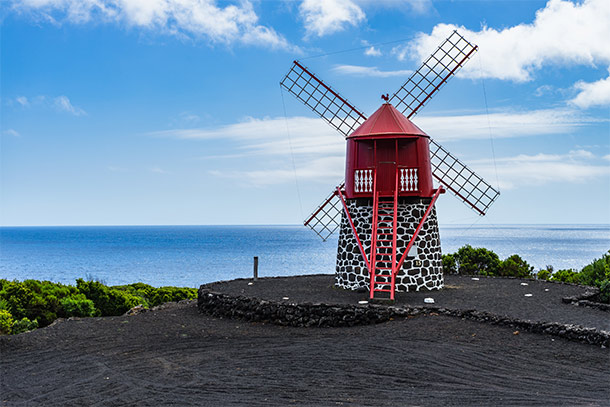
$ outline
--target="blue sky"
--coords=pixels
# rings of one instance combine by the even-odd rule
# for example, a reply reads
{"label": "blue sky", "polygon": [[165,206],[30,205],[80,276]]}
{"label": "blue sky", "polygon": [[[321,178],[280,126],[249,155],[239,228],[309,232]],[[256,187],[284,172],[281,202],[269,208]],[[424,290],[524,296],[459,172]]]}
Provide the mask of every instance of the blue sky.
{"label": "blue sky", "polygon": [[610,4],[607,0],[571,1],[411,1],[331,0],[222,2],[209,0],[2,0],[1,31],[1,225],[274,224],[299,224],[343,177],[345,141],[340,136],[278,85],[296,58],[370,116],[381,104],[380,94],[394,92],[453,28],[480,47],[479,52],[413,120],[416,124],[501,191],[501,196],[483,219],[448,193],[437,204],[441,224],[563,223],[610,223],[610,24]]}

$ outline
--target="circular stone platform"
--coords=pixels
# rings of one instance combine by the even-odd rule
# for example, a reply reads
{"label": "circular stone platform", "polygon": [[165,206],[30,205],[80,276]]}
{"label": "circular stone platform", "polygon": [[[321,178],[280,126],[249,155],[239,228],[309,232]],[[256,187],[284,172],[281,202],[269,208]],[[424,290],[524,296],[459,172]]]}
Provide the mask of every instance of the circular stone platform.
{"label": "circular stone platform", "polygon": [[[573,285],[526,279],[494,278],[449,275],[445,276],[445,289],[438,291],[397,293],[395,304],[378,304],[362,303],[368,300],[368,292],[338,289],[333,286],[335,275],[309,275],[305,276],[262,278],[255,282],[250,279],[240,279],[202,285],[199,290],[198,305],[200,311],[214,316],[235,318],[293,326],[349,326],[383,322],[395,318],[434,313],[513,327],[525,331],[544,333],[602,346],[610,346],[610,320],[608,311],[565,303],[562,299],[583,297],[591,293],[591,288]],[[434,299],[434,304],[425,304],[425,297]]]}

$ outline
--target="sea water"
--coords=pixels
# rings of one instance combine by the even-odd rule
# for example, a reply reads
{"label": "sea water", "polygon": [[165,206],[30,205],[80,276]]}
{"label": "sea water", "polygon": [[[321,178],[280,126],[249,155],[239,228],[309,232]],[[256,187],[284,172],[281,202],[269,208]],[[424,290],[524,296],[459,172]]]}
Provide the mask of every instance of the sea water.
{"label": "sea water", "polygon": [[[172,285],[196,287],[203,283],[252,276],[253,256],[259,256],[259,276],[283,276],[334,272],[337,236],[333,236],[324,243],[310,230],[302,226],[122,226],[106,227],[0,227],[0,278],[13,279],[35,279],[74,284],[75,278],[96,279],[111,285],[124,284],[141,281],[156,286]],[[610,250],[610,225],[517,225],[483,226],[451,225],[440,228],[443,253],[452,253],[465,244],[494,250],[502,259],[517,253],[537,269],[552,265],[555,269],[570,268],[579,269]]]}

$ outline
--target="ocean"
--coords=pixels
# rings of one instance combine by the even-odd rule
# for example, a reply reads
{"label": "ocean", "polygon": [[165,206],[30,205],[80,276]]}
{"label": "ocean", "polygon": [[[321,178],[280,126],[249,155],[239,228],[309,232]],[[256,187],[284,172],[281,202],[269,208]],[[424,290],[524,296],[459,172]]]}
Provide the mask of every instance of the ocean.
{"label": "ocean", "polygon": [[[252,276],[253,256],[259,256],[259,276],[283,276],[334,272],[337,238],[332,237],[324,243],[310,230],[301,226],[142,226],[38,227],[0,227],[0,279],[35,279],[74,284],[76,278],[95,279],[111,285],[126,284],[140,281],[155,286],[167,285],[197,287],[203,283]],[[440,228],[443,253],[452,253],[465,244],[491,249],[503,259],[517,253],[538,270],[551,264],[556,270],[566,268],[580,269],[594,259],[600,257],[610,249],[610,225],[515,225],[483,226],[451,225]]]}

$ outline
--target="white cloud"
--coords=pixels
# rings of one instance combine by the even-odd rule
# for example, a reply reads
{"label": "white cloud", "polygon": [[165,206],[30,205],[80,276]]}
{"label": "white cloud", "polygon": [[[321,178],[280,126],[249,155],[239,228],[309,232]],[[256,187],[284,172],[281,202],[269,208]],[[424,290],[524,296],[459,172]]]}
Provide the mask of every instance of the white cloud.
{"label": "white cloud", "polygon": [[[343,175],[343,168],[345,157],[345,140],[322,119],[303,117],[280,118],[248,118],[242,122],[211,128],[178,129],[150,133],[151,136],[195,140],[210,140],[219,139],[231,142],[232,154],[223,158],[240,159],[257,155],[272,158],[263,162],[267,168],[254,170],[212,171],[215,176],[246,179],[257,185],[263,185],[294,181],[294,172],[290,159],[294,159],[298,178],[323,181],[339,181]],[[489,139],[488,122],[492,123],[492,133],[495,138],[508,137],[521,137],[551,134],[566,134],[578,127],[586,125],[594,120],[566,110],[542,110],[522,113],[504,112],[490,114],[489,117],[485,114],[425,117],[417,117],[417,124],[435,139],[441,142],[452,141],[460,139]],[[589,150],[577,150],[570,153],[572,158],[576,160],[586,161],[591,158]],[[219,157],[212,156],[205,159]]]}
{"label": "white cloud", "polygon": [[[18,104],[25,108],[36,108],[53,109],[60,112],[66,112],[76,116],[88,115],[82,108],[73,105],[68,97],[64,95],[62,95],[55,97],[50,97],[43,95],[38,95],[33,97],[20,96],[14,99]],[[41,2],[50,0],[38,0]]]}
{"label": "white cloud", "polygon": [[512,189],[520,187],[535,186],[552,183],[583,183],[597,178],[610,176],[610,166],[595,163],[596,156],[589,151],[578,150],[563,154],[551,154],[521,155],[496,159],[495,165],[491,160],[481,160],[468,163],[481,174],[492,174],[497,171],[501,189]]}
{"label": "white cloud", "polygon": [[603,156],[602,158],[607,161],[610,161],[610,154]]}
{"label": "white cloud", "polygon": [[352,0],[304,0],[299,7],[300,14],[304,21],[307,36],[315,35],[319,37],[345,30],[348,25],[356,26],[359,23],[365,20],[365,14],[361,8]]}
{"label": "white cloud", "polygon": [[[581,81],[578,82],[573,86],[580,91],[577,96],[569,102],[584,109],[594,106],[601,106],[610,105],[610,75],[606,78],[595,82],[589,83]],[[609,69],[609,75],[610,73],[610,67]]]}
{"label": "white cloud", "polygon": [[509,111],[486,114],[427,116],[417,116],[413,121],[429,135],[440,142],[453,141],[465,139],[488,139],[491,135],[495,138],[507,138],[569,133],[580,127],[600,121],[600,119],[592,118],[575,111],[567,109],[547,109],[522,112]]}
{"label": "white cloud", "polygon": [[171,173],[159,167],[153,167],[149,169],[151,172],[159,174],[169,174]]}
{"label": "white cloud", "polygon": [[25,107],[29,106],[29,102],[26,96],[20,96],[15,99],[17,103],[18,103],[22,106]]}
{"label": "white cloud", "polygon": [[[293,153],[298,155],[319,154],[343,154],[345,147],[344,139],[322,119],[296,116],[287,118],[282,117],[257,119],[249,118],[241,122],[212,128],[177,129],[148,133],[152,136],[185,139],[193,139],[210,140],[214,139],[231,140],[237,142],[241,151],[251,154],[287,155]],[[434,139],[442,143],[467,139],[489,139],[491,133],[494,138],[532,137],[553,134],[569,134],[578,128],[599,122],[600,119],[585,116],[576,111],[566,109],[544,110],[521,112],[506,111],[486,114],[419,116],[413,121]]]}
{"label": "white cloud", "polygon": [[78,107],[73,106],[70,101],[68,97],[62,95],[57,97],[53,99],[53,105],[57,110],[67,112],[72,114],[76,116],[86,115],[87,113],[82,109]]}
{"label": "white cloud", "polygon": [[343,137],[321,119],[302,117],[296,117],[286,118],[280,117],[263,119],[249,118],[241,122],[213,128],[180,129],[154,132],[149,135],[160,137],[169,137],[183,139],[193,139],[210,140],[215,139],[232,140],[238,142],[238,149],[248,154],[262,154],[288,156],[292,153],[297,155],[324,154],[344,154],[345,144]]}
{"label": "white cloud", "polygon": [[13,129],[8,129],[3,131],[3,134],[5,134],[12,137],[19,137],[21,136],[20,133]]}
{"label": "white cloud", "polygon": [[[296,177],[301,180],[329,183],[329,188],[336,183],[340,182],[344,177],[344,169],[345,157],[342,155],[316,158],[302,163],[296,166]],[[262,186],[293,182],[295,178],[295,169],[285,165],[283,168],[239,171],[221,171],[215,170],[209,171],[209,174],[219,177],[230,178],[243,181],[244,185],[255,186]]]}
{"label": "white cloud", "polygon": [[610,38],[610,0],[585,0],[581,3],[561,0],[549,0],[545,7],[537,12],[534,21],[530,24],[522,24],[498,30],[484,26],[480,31],[473,31],[451,24],[437,24],[430,34],[420,34],[413,43],[405,47],[396,47],[395,51],[401,60],[412,54],[421,61],[428,56],[456,28],[466,39],[479,46],[480,63],[467,63],[458,75],[475,79],[481,77],[518,81],[532,80],[533,72],[548,64],[583,65],[610,64],[610,48],[604,38]]}
{"label": "white cloud", "polygon": [[179,118],[178,120],[185,123],[194,123],[199,122],[201,118],[197,115],[189,111],[185,111],[178,114]]}
{"label": "white cloud", "polygon": [[373,46],[369,46],[365,51],[364,54],[368,56],[375,56],[373,57],[381,56],[382,54],[382,52],[378,49]]}
{"label": "white cloud", "polygon": [[379,77],[386,77],[403,76],[407,77],[414,72],[410,70],[382,71],[376,67],[372,67],[352,65],[336,65],[332,70],[338,73],[348,75],[356,76]]}
{"label": "white cloud", "polygon": [[119,22],[131,27],[137,27],[176,36],[207,40],[212,43],[230,44],[235,43],[264,46],[275,49],[280,48],[298,51],[296,47],[290,45],[286,39],[271,28],[258,24],[259,19],[250,1],[244,0],[237,4],[218,6],[216,0],[20,0],[11,0],[11,10],[20,13],[28,13],[48,21],[59,23],[66,21],[71,23],[80,24],[92,22]]}
{"label": "white cloud", "polygon": [[[236,144],[235,153],[222,158],[240,159],[257,155],[273,158],[262,161],[261,168],[241,170],[239,165],[235,165],[236,170],[228,171],[211,170],[210,175],[241,180],[247,185],[261,186],[294,181],[295,173],[292,161],[293,157],[298,178],[332,183],[340,181],[344,177],[345,145],[344,138],[321,119],[301,117],[282,118],[249,119],[242,122],[208,129],[187,129],[173,130],[150,133],[151,136],[206,140],[221,139],[227,141],[232,141]],[[214,156],[205,158],[219,158]]]}

